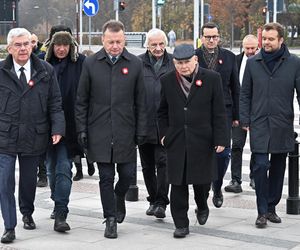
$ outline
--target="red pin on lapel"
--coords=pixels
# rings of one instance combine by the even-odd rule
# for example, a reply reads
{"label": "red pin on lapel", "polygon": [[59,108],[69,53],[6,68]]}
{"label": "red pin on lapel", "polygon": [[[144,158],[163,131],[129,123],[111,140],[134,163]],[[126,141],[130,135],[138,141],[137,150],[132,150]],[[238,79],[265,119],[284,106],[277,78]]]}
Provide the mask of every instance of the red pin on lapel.
{"label": "red pin on lapel", "polygon": [[196,80],[196,82],[195,82],[198,87],[201,87],[202,85],[202,80]]}
{"label": "red pin on lapel", "polygon": [[129,71],[128,72],[128,68],[124,67],[126,68],[122,68],[122,73],[125,75],[127,75]]}
{"label": "red pin on lapel", "polygon": [[34,81],[32,80],[31,79],[28,83],[29,86],[32,87],[34,86]]}
{"label": "red pin on lapel", "polygon": [[223,64],[223,60],[221,59],[219,59],[219,64]]}

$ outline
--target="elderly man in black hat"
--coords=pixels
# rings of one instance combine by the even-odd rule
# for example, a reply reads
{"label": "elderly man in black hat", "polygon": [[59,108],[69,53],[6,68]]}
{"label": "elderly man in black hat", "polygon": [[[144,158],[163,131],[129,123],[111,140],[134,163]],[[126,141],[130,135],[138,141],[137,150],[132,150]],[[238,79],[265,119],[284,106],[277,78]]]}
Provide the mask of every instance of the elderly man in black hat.
{"label": "elderly man in black hat", "polygon": [[226,128],[226,116],[220,76],[218,73],[199,67],[197,57],[194,53],[193,45],[183,44],[176,47],[174,51],[174,63],[176,70],[170,72],[164,75],[161,79],[161,101],[158,113],[161,143],[165,147],[167,154],[167,166],[168,180],[171,185],[170,206],[172,215],[176,229],[174,233],[174,238],[182,238],[189,234],[188,203],[188,185],[192,183],[194,191],[194,198],[198,207],[197,218],[200,225],[204,225],[206,223],[209,213],[207,202],[211,182],[216,176],[216,153],[223,152],[227,137],[224,131]]}

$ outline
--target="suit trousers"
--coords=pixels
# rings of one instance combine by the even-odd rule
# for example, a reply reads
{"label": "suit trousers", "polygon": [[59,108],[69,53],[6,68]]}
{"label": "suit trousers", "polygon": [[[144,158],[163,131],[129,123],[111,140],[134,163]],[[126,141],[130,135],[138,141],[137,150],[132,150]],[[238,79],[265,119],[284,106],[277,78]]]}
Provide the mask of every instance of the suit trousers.
{"label": "suit trousers", "polygon": [[147,198],[151,205],[160,206],[166,207],[169,203],[168,193],[169,189],[169,184],[167,183],[166,170],[166,154],[165,150],[163,146],[159,144],[153,144],[147,143],[139,146],[139,150],[144,180],[149,195]]}
{"label": "suit trousers", "polygon": [[[170,208],[172,217],[176,228],[185,228],[189,226],[188,212],[189,206],[189,185],[175,185],[171,184],[170,204]],[[199,210],[200,211],[208,209],[207,201],[209,193],[210,187],[210,182],[209,184],[193,185],[194,195],[194,199]]]}
{"label": "suit trousers", "polygon": [[[237,127],[232,127],[232,140],[231,161],[231,179],[237,181],[240,185],[242,182],[242,161],[243,149],[245,145],[247,136],[247,131],[242,129],[243,128],[239,126]],[[250,179],[253,179],[252,169],[253,167],[253,157],[251,153],[250,168],[250,176],[249,174]]]}
{"label": "suit trousers", "polygon": [[15,168],[16,158],[18,155],[19,167],[19,204],[20,212],[24,215],[31,215],[34,211],[34,202],[36,190],[37,176],[37,167],[41,156],[23,156],[19,154],[0,154],[0,197],[1,211],[4,222],[5,230],[14,229],[17,223],[16,212],[16,206],[14,192],[15,194]]}
{"label": "suit trousers", "polygon": [[286,161],[287,153],[274,154],[262,153],[253,153],[254,157],[253,173],[255,184],[255,188],[258,214],[264,215],[268,212],[275,212],[275,206],[279,203],[281,198],[285,171],[286,165]]}
{"label": "suit trousers", "polygon": [[119,178],[114,188],[115,167],[115,163],[103,163],[97,162],[98,167],[99,171],[99,177],[100,179],[99,183],[100,193],[103,210],[103,214],[104,218],[112,217],[116,217],[116,210],[114,194],[120,197],[125,197],[128,190],[133,177],[136,166],[136,162],[124,163],[117,163],[117,170]]}

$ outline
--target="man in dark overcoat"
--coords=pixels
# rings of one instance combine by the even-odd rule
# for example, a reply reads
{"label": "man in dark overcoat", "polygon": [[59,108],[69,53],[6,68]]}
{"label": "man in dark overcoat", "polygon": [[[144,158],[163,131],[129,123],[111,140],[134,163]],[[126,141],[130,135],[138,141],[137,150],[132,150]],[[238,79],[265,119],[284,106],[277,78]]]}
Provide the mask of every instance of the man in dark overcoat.
{"label": "man in dark overcoat", "polygon": [[17,223],[15,197],[14,198],[15,186],[15,164],[17,156],[19,163],[19,207],[23,217],[24,229],[31,230],[36,228],[32,215],[34,211],[34,203],[37,179],[37,168],[40,158],[46,151],[47,147],[50,142],[50,136],[52,137],[51,144],[57,144],[65,132],[65,124],[60,93],[54,70],[52,66],[36,57],[32,52],[32,48],[30,42],[30,32],[23,28],[15,28],[10,30],[7,36],[8,51],[9,55],[4,61],[0,62],[0,195],[1,211],[4,222],[5,231],[1,239],[1,243],[11,243],[15,238],[15,227]]}
{"label": "man in dark overcoat", "polygon": [[[232,127],[232,142],[231,165],[231,180],[229,184],[225,188],[225,192],[231,192],[238,193],[242,192],[242,186],[241,188],[242,178],[242,161],[243,149],[245,145],[247,136],[247,131],[243,129],[240,124]],[[257,53],[258,47],[258,41],[257,37],[251,34],[249,34],[244,37],[242,44],[243,48],[243,52],[236,56],[239,76],[239,80],[240,84],[242,84],[246,63],[249,57],[253,56]],[[255,190],[255,185],[252,173],[252,169],[253,163],[252,156],[251,154],[250,167],[250,186]]]}
{"label": "man in dark overcoat", "polygon": [[281,219],[276,213],[276,206],[280,201],[282,192],[287,152],[294,151],[294,126],[293,128],[294,115],[293,102],[295,89],[297,90],[298,102],[300,93],[300,59],[295,55],[290,54],[284,42],[284,28],[278,23],[269,23],[263,26],[262,37],[262,48],[259,53],[247,60],[242,86],[240,101],[240,121],[244,129],[250,131],[250,146],[254,158],[253,173],[256,191],[258,216],[255,223],[258,228],[265,228],[268,220],[274,223],[281,223]]}
{"label": "man in dark overcoat", "polygon": [[149,195],[146,199],[149,201],[150,205],[146,212],[147,215],[153,215],[157,218],[164,218],[166,207],[169,203],[168,193],[169,187],[166,180],[166,155],[164,147],[160,143],[157,116],[157,112],[160,101],[160,93],[161,87],[160,80],[161,76],[174,69],[173,58],[171,54],[167,53],[166,49],[167,43],[167,38],[165,33],[161,30],[156,28],[149,31],[146,36],[145,47],[147,47],[147,52],[139,56],[143,60],[144,79],[146,90],[146,98],[148,122],[147,125],[147,137],[144,144],[139,146],[139,150],[144,179],[145,184]]}
{"label": "man in dark overcoat", "polygon": [[218,26],[214,23],[206,23],[201,27],[202,38],[201,36],[202,46],[196,50],[196,55],[198,56],[199,66],[205,68],[213,70],[221,74],[222,81],[222,85],[227,117],[227,129],[226,131],[228,140],[224,151],[218,154],[218,178],[212,183],[213,195],[212,201],[215,207],[220,208],[223,203],[223,197],[222,190],[223,180],[229,164],[230,158],[231,130],[232,126],[238,126],[239,122],[239,96],[240,86],[238,78],[237,68],[235,55],[230,51],[219,46],[220,35]]}
{"label": "man in dark overcoat", "polygon": [[168,73],[161,78],[162,89],[161,94],[161,102],[158,114],[161,142],[165,146],[167,154],[167,172],[168,180],[171,185],[171,193],[170,198],[171,212],[176,228],[173,236],[177,238],[185,237],[189,232],[189,223],[187,212],[189,207],[188,202],[188,185],[193,184],[195,197],[195,201],[198,207],[197,216],[198,222],[202,225],[206,223],[209,213],[207,201],[211,181],[216,177],[216,153],[222,152],[227,141],[226,126],[226,115],[220,75],[212,71],[199,67],[192,45],[183,44],[176,47],[173,54],[174,58],[175,70]]}
{"label": "man in dark overcoat", "polygon": [[[130,53],[124,48],[125,44],[124,25],[118,21],[112,20],[105,23],[103,27],[103,34],[102,38],[103,48],[95,54],[86,58],[83,67],[77,94],[77,100],[75,108],[76,124],[79,135],[79,140],[82,146],[86,148],[90,160],[97,163],[99,171],[100,180],[99,184],[100,188],[100,192],[106,226],[104,236],[108,238],[117,238],[117,222],[122,223],[125,217],[125,195],[128,189],[136,167],[136,145],[142,143],[147,133],[146,127],[147,123],[147,117],[145,99],[145,88],[144,84],[142,63],[140,59]],[[114,187],[115,165],[116,163],[119,176],[118,181]]]}

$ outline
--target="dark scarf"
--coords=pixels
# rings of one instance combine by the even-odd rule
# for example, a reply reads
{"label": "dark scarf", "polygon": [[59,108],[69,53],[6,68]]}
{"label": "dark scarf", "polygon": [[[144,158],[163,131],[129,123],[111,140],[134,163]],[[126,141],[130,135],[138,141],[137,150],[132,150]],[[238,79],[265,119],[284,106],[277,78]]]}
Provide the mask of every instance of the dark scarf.
{"label": "dark scarf", "polygon": [[270,71],[271,72],[272,72],[275,66],[275,65],[279,60],[285,52],[286,51],[286,47],[285,44],[282,44],[280,49],[272,52],[266,52],[262,47],[261,52],[262,56],[265,63]]}
{"label": "dark scarf", "polygon": [[217,67],[217,61],[219,53],[219,49],[218,46],[215,48],[213,53],[209,53],[211,52],[204,46],[201,46],[203,53],[204,60],[208,68],[215,71]]}
{"label": "dark scarf", "polygon": [[197,75],[199,67],[198,64],[197,64],[195,69],[193,73],[188,77],[180,75],[176,70],[176,76],[181,88],[183,92],[187,99],[192,85],[194,81],[196,75]]}
{"label": "dark scarf", "polygon": [[157,60],[149,51],[148,55],[149,53],[150,62],[153,67],[156,74],[157,74],[162,65],[163,61],[164,55]]}

